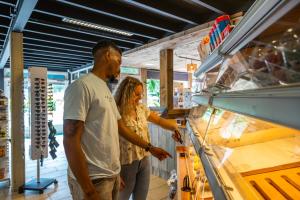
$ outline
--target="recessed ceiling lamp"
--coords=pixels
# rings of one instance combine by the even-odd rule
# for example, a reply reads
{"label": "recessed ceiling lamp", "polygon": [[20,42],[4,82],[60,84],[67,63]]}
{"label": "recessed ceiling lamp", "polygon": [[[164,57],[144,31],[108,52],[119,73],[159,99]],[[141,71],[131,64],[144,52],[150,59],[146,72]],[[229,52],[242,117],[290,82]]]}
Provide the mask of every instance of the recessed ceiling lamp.
{"label": "recessed ceiling lamp", "polygon": [[69,18],[63,18],[62,21],[65,22],[69,23],[86,27],[100,30],[104,31],[118,34],[126,36],[132,36],[133,34],[128,32],[116,29],[109,27],[96,24],[87,22],[80,20]]}

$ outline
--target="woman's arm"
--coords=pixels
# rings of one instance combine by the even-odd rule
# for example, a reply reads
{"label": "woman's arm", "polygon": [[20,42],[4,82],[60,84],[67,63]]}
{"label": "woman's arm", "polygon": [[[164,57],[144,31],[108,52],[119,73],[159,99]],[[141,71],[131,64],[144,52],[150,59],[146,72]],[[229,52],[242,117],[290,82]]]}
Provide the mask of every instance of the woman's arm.
{"label": "woman's arm", "polygon": [[[148,148],[150,143],[149,143],[140,138],[139,136],[128,128],[126,126],[122,119],[120,119],[119,121],[118,119],[118,124],[119,134],[127,140],[133,144],[145,149],[147,149],[147,146]],[[149,149],[149,152],[154,156],[160,160],[160,161],[165,159],[168,157],[172,157],[168,152],[163,149],[151,145]]]}
{"label": "woman's arm", "polygon": [[148,122],[149,121],[155,124],[160,126],[165,129],[170,130],[175,132],[172,134],[172,138],[177,142],[181,143],[182,145],[183,141],[181,137],[180,132],[178,130],[178,126],[176,122],[176,120],[170,119],[166,119],[159,117],[156,113],[152,112],[150,112],[150,114],[148,118]]}
{"label": "woman's arm", "polygon": [[155,124],[160,126],[165,129],[173,131],[178,130],[178,126],[176,122],[176,120],[170,119],[166,119],[162,118],[159,116],[154,112],[150,112],[150,114],[148,118],[148,122],[149,121]]}

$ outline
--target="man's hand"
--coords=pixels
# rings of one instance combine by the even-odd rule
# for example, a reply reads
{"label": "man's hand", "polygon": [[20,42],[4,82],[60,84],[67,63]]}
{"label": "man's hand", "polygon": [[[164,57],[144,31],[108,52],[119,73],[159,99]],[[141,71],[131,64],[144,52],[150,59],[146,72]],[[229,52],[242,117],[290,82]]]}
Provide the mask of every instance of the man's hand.
{"label": "man's hand", "polygon": [[95,189],[94,191],[88,194],[85,194],[84,199],[85,200],[101,200],[101,199],[97,191]]}
{"label": "man's hand", "polygon": [[153,156],[157,158],[161,161],[167,158],[168,157],[172,158],[172,157],[168,152],[163,149],[157,147],[153,147],[149,149],[149,151]]}
{"label": "man's hand", "polygon": [[125,186],[125,183],[121,176],[120,177],[120,185],[119,189],[120,191],[124,190]]}

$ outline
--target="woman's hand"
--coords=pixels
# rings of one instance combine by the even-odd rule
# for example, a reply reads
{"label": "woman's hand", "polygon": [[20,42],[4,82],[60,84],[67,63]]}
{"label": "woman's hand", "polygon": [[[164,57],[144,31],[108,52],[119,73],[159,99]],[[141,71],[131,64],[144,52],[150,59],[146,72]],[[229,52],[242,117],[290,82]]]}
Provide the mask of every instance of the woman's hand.
{"label": "woman's hand", "polygon": [[173,134],[172,133],[172,138],[177,142],[181,143],[182,145],[183,141],[181,137],[181,135],[179,131],[180,130],[175,130]]}
{"label": "woman's hand", "polygon": [[149,150],[149,151],[153,156],[157,158],[161,161],[167,158],[168,157],[172,158],[172,157],[168,152],[161,148],[157,147],[151,147]]}

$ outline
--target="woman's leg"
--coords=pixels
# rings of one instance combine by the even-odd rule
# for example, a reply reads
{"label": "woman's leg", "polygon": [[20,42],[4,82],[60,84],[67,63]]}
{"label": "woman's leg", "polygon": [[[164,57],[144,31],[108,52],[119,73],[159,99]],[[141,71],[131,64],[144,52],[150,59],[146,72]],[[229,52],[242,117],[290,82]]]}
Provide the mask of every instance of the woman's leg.
{"label": "woman's leg", "polygon": [[130,196],[132,193],[136,183],[136,176],[138,171],[139,161],[134,161],[130,164],[121,166],[121,171],[120,175],[123,180],[125,183],[125,187],[121,192],[120,190],[119,199],[122,200],[127,200],[131,197]]}
{"label": "woman's leg", "polygon": [[150,182],[150,163],[149,156],[146,156],[139,162],[138,171],[136,178],[135,186],[133,192],[133,200],[146,200],[147,198],[148,191]]}

